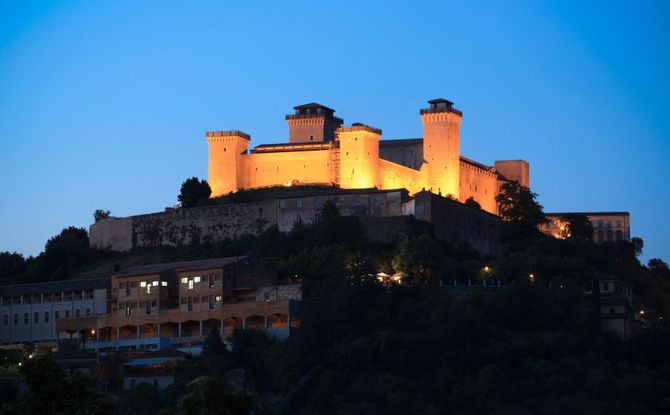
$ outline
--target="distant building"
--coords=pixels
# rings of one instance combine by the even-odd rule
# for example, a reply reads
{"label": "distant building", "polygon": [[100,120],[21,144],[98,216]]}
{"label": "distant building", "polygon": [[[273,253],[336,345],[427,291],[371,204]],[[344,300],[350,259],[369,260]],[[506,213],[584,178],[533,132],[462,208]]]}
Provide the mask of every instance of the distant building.
{"label": "distant building", "polygon": [[38,347],[52,348],[56,347],[59,336],[56,323],[59,319],[78,317],[93,317],[107,313],[110,278],[101,278],[99,279],[79,280],[0,286],[0,345],[20,345],[24,343],[33,343]]}
{"label": "distant building", "polygon": [[621,241],[630,241],[630,214],[627,212],[573,212],[571,213],[547,213],[546,216],[549,222],[541,227],[542,231],[560,239],[565,239],[566,224],[562,219],[563,216],[573,214],[581,214],[587,216],[593,227],[594,232],[593,237],[593,241],[597,243]]}
{"label": "distant building", "polygon": [[207,333],[212,329],[218,329],[224,336],[231,334],[234,327],[261,329],[274,336],[281,338],[288,336],[291,329],[299,324],[299,306],[302,295],[299,285],[277,285],[274,272],[251,258],[245,256],[161,264],[134,266],[114,273],[111,278],[110,314],[58,320],[58,330],[80,338],[83,347],[99,350],[155,350],[172,348],[186,352],[199,353]]}
{"label": "distant building", "polygon": [[633,307],[633,291],[631,286],[617,279],[606,276],[600,276],[597,280],[599,291],[599,302],[601,317],[601,327],[603,331],[609,331],[617,334],[624,338],[630,337],[632,333]]}
{"label": "distant building", "polygon": [[174,383],[174,366],[184,359],[183,357],[139,357],[131,360],[124,364],[123,368],[122,383],[122,389],[126,390],[131,389],[142,383],[149,384],[156,390],[161,390]]}

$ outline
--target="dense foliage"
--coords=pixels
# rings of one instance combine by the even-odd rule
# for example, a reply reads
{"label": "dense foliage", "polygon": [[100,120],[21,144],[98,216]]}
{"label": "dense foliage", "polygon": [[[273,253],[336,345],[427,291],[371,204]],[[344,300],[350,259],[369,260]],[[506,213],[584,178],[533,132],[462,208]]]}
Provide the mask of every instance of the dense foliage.
{"label": "dense foliage", "polygon": [[[583,295],[598,274],[610,275],[630,283],[643,304],[670,318],[670,271],[666,263],[656,258],[645,267],[637,260],[643,241],[594,244],[587,238],[573,237],[561,241],[539,233],[535,227],[543,218],[542,210],[529,190],[511,184],[500,203],[507,204],[502,257],[484,259],[466,245],[449,246],[428,235],[386,243],[367,241],[362,224],[354,217],[342,217],[334,203],[324,204],[320,222],[312,225],[298,224],[290,234],[271,228],[259,236],[194,247],[138,250],[127,254],[98,253],[98,259],[81,242],[86,234],[71,227],[50,240],[43,255],[25,262],[19,254],[0,253],[0,268],[23,275],[37,264],[44,269],[91,270],[99,261],[153,262],[213,257],[251,252],[274,268],[282,280],[303,282],[301,325],[288,340],[278,341],[258,331],[234,331],[231,352],[216,331],[208,333],[202,356],[189,358],[177,368],[175,384],[160,393],[145,385],[120,394],[115,410],[123,414],[160,413],[211,413],[234,414],[269,413],[324,414],[405,414],[409,413],[500,414],[617,414],[668,413],[670,409],[670,335],[664,324],[651,325],[644,333],[627,340],[602,332],[596,298]],[[37,359],[23,368],[29,392],[20,394],[9,385],[0,385],[4,413],[59,413],[66,399],[72,408],[87,408],[85,413],[109,413],[110,404],[77,378],[65,379],[50,360]],[[493,294],[475,290],[464,296],[440,285],[441,280],[498,279],[507,287]],[[405,274],[402,284],[379,283],[377,274]],[[60,253],[61,263],[46,262],[47,251]],[[44,384],[34,382],[37,364]]]}
{"label": "dense foliage", "polygon": [[211,188],[205,179],[200,180],[196,177],[192,177],[187,179],[182,183],[178,199],[183,208],[187,208],[199,206],[207,201],[211,194]]}

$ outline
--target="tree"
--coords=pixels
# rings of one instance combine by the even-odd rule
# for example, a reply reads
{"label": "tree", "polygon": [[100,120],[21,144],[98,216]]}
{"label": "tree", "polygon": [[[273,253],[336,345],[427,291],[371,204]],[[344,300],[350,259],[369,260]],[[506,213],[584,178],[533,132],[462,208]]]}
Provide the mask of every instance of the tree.
{"label": "tree", "polygon": [[648,267],[653,274],[661,278],[670,279],[670,268],[667,263],[659,258],[653,258],[648,261]]}
{"label": "tree", "polygon": [[471,196],[469,197],[468,197],[464,203],[466,205],[477,209],[481,209],[481,205]]}
{"label": "tree", "polygon": [[499,208],[500,216],[506,221],[536,227],[546,221],[542,206],[536,200],[537,194],[531,191],[526,187],[521,185],[515,181],[503,183],[500,189],[500,193],[495,198]]}
{"label": "tree", "polygon": [[441,245],[428,234],[424,234],[417,239],[406,239],[401,242],[393,259],[393,267],[396,272],[404,272],[410,275],[411,278],[421,283],[435,282],[436,278],[440,277],[439,273],[443,270],[446,262],[444,252]]}
{"label": "tree", "polygon": [[21,368],[21,373],[24,377],[27,388],[26,392],[2,407],[3,414],[90,414],[114,414],[114,408],[110,401],[100,397],[91,391],[89,380],[80,374],[72,375],[71,380],[67,378],[62,368],[51,355],[44,355],[25,360]]}
{"label": "tree", "polygon": [[203,346],[202,355],[204,357],[209,357],[223,354],[227,354],[228,350],[222,340],[218,329],[214,328],[209,331],[207,335]]}
{"label": "tree", "polygon": [[211,193],[211,189],[206,180],[200,180],[196,177],[192,177],[182,182],[180,193],[178,197],[179,203],[180,201],[183,208],[188,208],[197,206],[210,197]]}
{"label": "tree", "polygon": [[253,413],[257,406],[257,401],[254,396],[244,391],[238,391],[233,389],[229,384],[214,378],[204,376],[194,380],[187,385],[187,394],[183,397],[179,403],[178,414],[211,414],[234,415],[247,415]]}
{"label": "tree", "polygon": [[42,258],[42,262],[47,271],[55,271],[60,268],[65,273],[69,267],[74,266],[88,254],[89,250],[89,239],[87,231],[82,228],[77,228],[72,226],[62,230],[60,234],[49,239],[45,245],[45,249]]}
{"label": "tree", "polygon": [[320,211],[321,217],[324,222],[328,222],[335,218],[340,216],[340,211],[335,201],[330,199],[324,202]]}
{"label": "tree", "polygon": [[96,223],[101,220],[110,217],[111,213],[109,210],[98,209],[93,213],[94,219]]}
{"label": "tree", "polygon": [[566,224],[564,237],[572,239],[579,239],[589,241],[593,241],[593,227],[587,215],[576,213],[569,213],[561,216],[560,220]]}
{"label": "tree", "polygon": [[638,256],[642,254],[642,251],[644,247],[644,242],[641,238],[637,237],[633,237],[630,241],[633,247],[635,256]]}

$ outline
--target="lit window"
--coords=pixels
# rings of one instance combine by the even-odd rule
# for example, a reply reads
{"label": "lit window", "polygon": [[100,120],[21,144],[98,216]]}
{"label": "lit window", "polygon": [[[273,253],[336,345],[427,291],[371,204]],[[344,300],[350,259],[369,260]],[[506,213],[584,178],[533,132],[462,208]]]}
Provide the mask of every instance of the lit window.
{"label": "lit window", "polygon": [[220,296],[216,296],[215,299],[216,302],[221,302],[222,300],[222,296],[218,295]]}
{"label": "lit window", "polygon": [[189,290],[193,290],[194,286],[193,284],[193,280],[188,280],[188,288]]}
{"label": "lit window", "polygon": [[145,287],[147,286],[147,282],[146,281],[142,281],[141,283],[140,281],[140,287]]}
{"label": "lit window", "polygon": [[167,281],[161,281],[161,285],[164,287],[167,287],[168,285]]}
{"label": "lit window", "polygon": [[184,277],[182,278],[181,279],[181,283],[183,284],[187,284],[188,282],[188,278]]}
{"label": "lit window", "polygon": [[201,281],[201,277],[197,276],[195,278],[194,276],[194,281],[195,283],[199,283]]}
{"label": "lit window", "polygon": [[153,281],[152,284],[152,286],[158,286],[158,281]]}

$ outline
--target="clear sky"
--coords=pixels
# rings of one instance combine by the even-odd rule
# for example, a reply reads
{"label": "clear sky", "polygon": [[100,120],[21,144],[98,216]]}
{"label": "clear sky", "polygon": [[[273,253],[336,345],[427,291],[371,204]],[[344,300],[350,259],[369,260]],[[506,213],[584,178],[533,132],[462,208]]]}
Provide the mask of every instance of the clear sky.
{"label": "clear sky", "polygon": [[175,203],[181,182],[189,176],[207,177],[206,130],[240,129],[252,135],[252,145],[287,141],[287,127],[283,118],[295,105],[315,101],[334,108],[346,123],[361,122],[383,129],[383,138],[421,137],[419,110],[430,99],[444,96],[464,112],[461,134],[462,155],[490,165],[494,160],[523,158],[531,163],[531,188],[538,193],[546,211],[626,210],[631,212],[632,234],[645,240],[645,258],[660,257],[670,261],[670,104],[670,1],[653,1],[459,2],[225,1],[0,1],[0,249],[37,255],[47,239],[68,225],[89,226],[95,209],[104,208],[119,216],[159,211]]}

